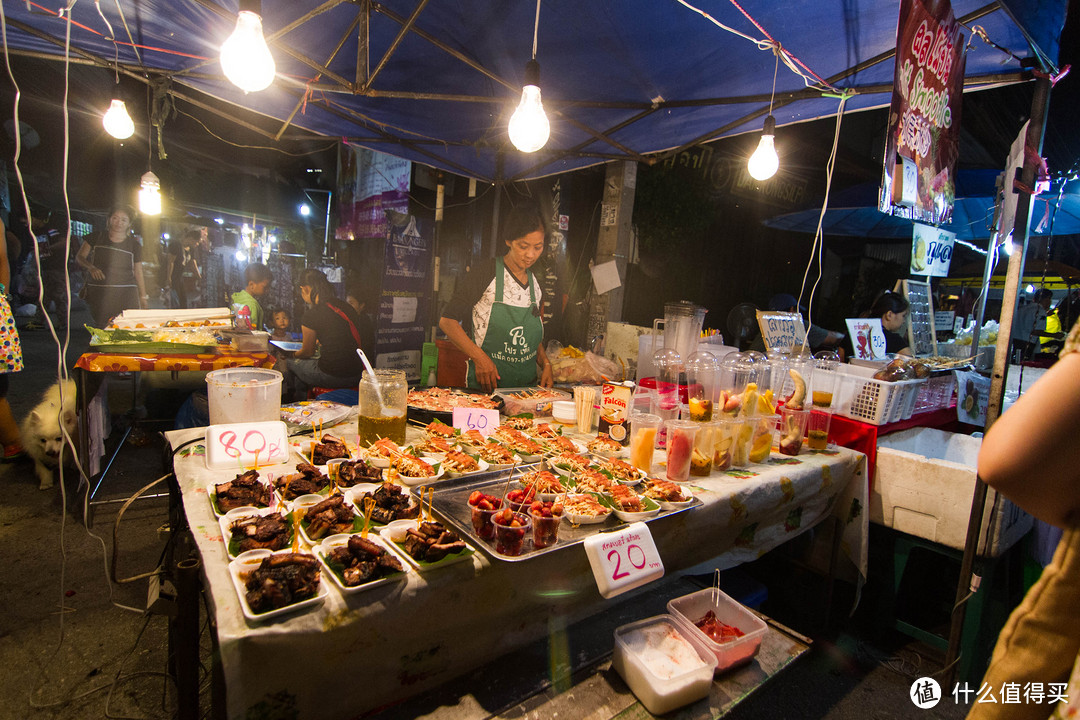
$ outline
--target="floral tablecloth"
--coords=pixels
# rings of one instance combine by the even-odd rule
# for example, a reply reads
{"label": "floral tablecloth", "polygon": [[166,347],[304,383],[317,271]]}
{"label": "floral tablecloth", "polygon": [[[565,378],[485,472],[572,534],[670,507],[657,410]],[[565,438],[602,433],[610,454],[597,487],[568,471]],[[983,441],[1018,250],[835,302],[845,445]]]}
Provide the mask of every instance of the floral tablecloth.
{"label": "floral tablecloth", "polygon": [[[579,545],[519,562],[494,561],[480,551],[467,560],[422,573],[409,572],[406,579],[347,596],[333,587],[322,605],[265,623],[247,623],[228,572],[226,547],[208,499],[207,485],[235,478],[238,469],[212,471],[206,468],[202,444],[183,447],[174,460],[186,515],[201,555],[204,578],[216,624],[225,676],[228,718],[296,716],[346,719],[445,682],[569,624],[604,611],[608,603],[598,593],[584,549]],[[707,564],[722,570],[756,558],[829,518],[838,518],[842,533],[840,547],[852,570],[865,578],[867,555],[867,491],[865,456],[844,447],[829,452],[788,457],[774,453],[767,464],[695,479],[689,485],[704,504],[685,512],[659,517],[648,524],[668,574]],[[173,448],[199,435],[199,431],[175,431],[166,434]],[[355,443],[354,424],[343,424],[331,432]],[[259,469],[277,475],[292,471],[291,464]]]}

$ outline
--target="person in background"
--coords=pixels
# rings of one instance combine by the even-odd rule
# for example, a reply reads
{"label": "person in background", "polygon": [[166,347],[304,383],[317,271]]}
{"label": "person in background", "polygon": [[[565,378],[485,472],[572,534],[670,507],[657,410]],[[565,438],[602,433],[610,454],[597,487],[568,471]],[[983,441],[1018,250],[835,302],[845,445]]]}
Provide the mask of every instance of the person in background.
{"label": "person in background", "polygon": [[103,328],[117,315],[126,309],[146,308],[148,299],[143,276],[141,242],[131,229],[136,215],[128,206],[118,206],[110,211],[105,232],[93,235],[81,246],[76,257],[76,263],[90,275],[85,287],[86,298],[96,325]]}
{"label": "person in background", "polygon": [[246,316],[252,330],[263,330],[263,311],[259,300],[266,292],[272,280],[272,273],[263,263],[251,263],[245,269],[244,275],[246,284],[245,288],[232,294],[231,298],[232,308],[238,317],[242,315]]}
{"label": "person in background", "polygon": [[[3,446],[3,453],[0,462],[12,462],[24,456],[19,428],[14,419],[7,395],[9,384],[9,374],[23,370],[23,361],[20,340],[9,302],[9,289],[10,275],[6,243],[0,243],[0,440]],[[0,223],[0,235],[4,235],[3,223]]]}
{"label": "person in background", "polygon": [[368,305],[367,297],[358,284],[353,284],[347,289],[346,302],[356,311],[359,321],[358,326],[361,338],[361,345],[370,362],[375,363],[376,355],[376,325],[367,309]]}
{"label": "person in background", "polygon": [[290,331],[291,319],[288,312],[283,309],[276,309],[271,312],[272,326],[271,339],[289,341],[294,340],[294,335]]}
{"label": "person in background", "polygon": [[[285,386],[290,389],[290,400],[303,400],[310,387],[347,388],[358,387],[363,371],[363,365],[356,351],[361,347],[359,320],[354,310],[349,304],[338,299],[325,275],[319,270],[307,268],[300,275],[298,283],[301,298],[307,307],[301,320],[302,348],[282,364]],[[320,355],[315,357],[317,347]]]}
{"label": "person in background", "polygon": [[1038,349],[1045,332],[1047,312],[1050,306],[1053,292],[1046,288],[1038,288],[1030,301],[1025,301],[1025,296],[1021,295],[1012,323],[1011,340],[1013,356],[1016,362],[1030,359]]}
{"label": "person in background", "polygon": [[871,318],[880,318],[886,341],[886,353],[912,356],[913,354],[906,337],[899,333],[906,323],[909,307],[908,300],[898,293],[886,291],[877,298],[871,307],[866,317]]}
{"label": "person in background", "polygon": [[1000,634],[983,681],[1000,695],[1007,682],[1019,688],[1067,682],[1066,699],[1050,704],[973,703],[967,720],[990,720],[1080,717],[1080,621],[1076,612],[1080,604],[1080,445],[1075,440],[1080,421],[1080,324],[1075,325],[1065,341],[1059,360],[1036,382],[985,433],[978,459],[978,478],[1040,520],[1064,530],[1052,560],[1007,621]]}
{"label": "person in background", "polygon": [[41,304],[34,301],[39,306],[34,320],[44,328],[47,310],[52,305],[57,318],[55,325],[56,330],[64,330],[68,325],[69,295],[67,264],[70,258],[69,251],[69,242],[70,224],[68,216],[61,210],[50,213],[39,246],[41,265],[40,281],[43,292]]}
{"label": "person in background", "polygon": [[[836,347],[846,338],[844,333],[825,329],[810,323],[806,329],[806,336],[807,346],[813,351],[838,349],[843,360],[844,349]],[[770,299],[769,306],[770,310],[778,312],[785,312],[805,314],[807,311],[805,307],[799,305],[794,295],[782,293],[775,295]]]}
{"label": "person in background", "polygon": [[194,300],[198,293],[189,294],[189,290],[195,290],[202,273],[196,258],[196,247],[200,239],[200,229],[189,228],[183,232],[179,240],[172,240],[168,246],[163,267],[163,288],[168,292],[170,307],[182,309],[189,307],[189,301]]}
{"label": "person in background", "polygon": [[508,249],[505,255],[473,268],[462,279],[440,318],[439,326],[454,345],[469,357],[467,376],[467,386],[492,392],[496,387],[551,386],[553,382],[552,365],[543,349],[544,329],[540,311],[541,291],[538,281],[530,270],[544,251],[546,228],[543,217],[535,206],[519,205],[511,209],[505,219],[500,237]]}

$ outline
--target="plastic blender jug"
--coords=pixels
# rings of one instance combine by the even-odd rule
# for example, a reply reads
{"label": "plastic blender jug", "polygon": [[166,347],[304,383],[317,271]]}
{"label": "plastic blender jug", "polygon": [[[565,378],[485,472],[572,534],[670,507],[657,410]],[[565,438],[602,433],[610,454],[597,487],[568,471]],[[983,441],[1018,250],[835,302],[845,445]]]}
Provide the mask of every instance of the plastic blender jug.
{"label": "plastic blender jug", "polygon": [[677,351],[681,358],[688,358],[696,351],[701,335],[704,319],[707,309],[686,301],[665,303],[664,332],[664,348]]}

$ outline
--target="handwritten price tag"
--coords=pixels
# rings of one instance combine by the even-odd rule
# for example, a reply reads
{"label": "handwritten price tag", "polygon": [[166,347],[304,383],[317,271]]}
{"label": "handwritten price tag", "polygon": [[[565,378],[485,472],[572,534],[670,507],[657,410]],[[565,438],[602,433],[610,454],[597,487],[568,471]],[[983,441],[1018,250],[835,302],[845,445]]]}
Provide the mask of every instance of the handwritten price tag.
{"label": "handwritten price tag", "polygon": [[757,317],[763,340],[768,350],[779,349],[789,350],[796,346],[801,346],[805,336],[805,327],[801,315],[796,312],[785,312],[757,311]]}
{"label": "handwritten price tag", "polygon": [[285,423],[278,421],[211,425],[206,430],[206,463],[209,468],[233,467],[252,467],[257,461],[260,466],[274,464],[286,461],[289,456],[289,447]]}
{"label": "handwritten price tag", "polygon": [[463,431],[474,429],[485,437],[491,434],[500,424],[499,411],[494,409],[466,408],[454,407],[452,418],[452,426]]}
{"label": "handwritten price tag", "polygon": [[585,539],[584,545],[600,594],[607,599],[641,586],[664,576],[664,567],[649,530],[644,523],[636,522],[613,532],[596,534]]}

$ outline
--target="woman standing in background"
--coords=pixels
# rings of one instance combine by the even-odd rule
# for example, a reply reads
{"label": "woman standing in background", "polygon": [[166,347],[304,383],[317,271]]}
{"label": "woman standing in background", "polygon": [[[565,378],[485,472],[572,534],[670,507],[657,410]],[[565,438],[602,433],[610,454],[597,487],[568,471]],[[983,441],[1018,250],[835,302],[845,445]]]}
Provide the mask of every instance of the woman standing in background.
{"label": "woman standing in background", "polygon": [[111,319],[126,309],[146,308],[148,297],[146,293],[142,265],[142,247],[139,238],[131,231],[135,216],[134,211],[125,206],[117,206],[110,212],[106,232],[96,234],[83,244],[76,257],[76,261],[88,274],[90,279],[86,283],[86,299],[97,327],[105,327]]}

